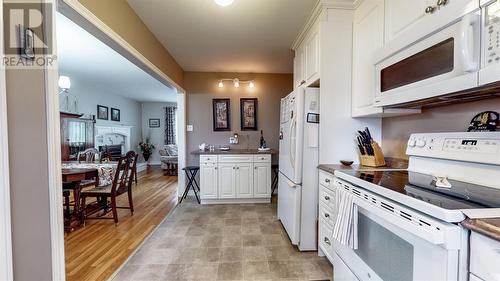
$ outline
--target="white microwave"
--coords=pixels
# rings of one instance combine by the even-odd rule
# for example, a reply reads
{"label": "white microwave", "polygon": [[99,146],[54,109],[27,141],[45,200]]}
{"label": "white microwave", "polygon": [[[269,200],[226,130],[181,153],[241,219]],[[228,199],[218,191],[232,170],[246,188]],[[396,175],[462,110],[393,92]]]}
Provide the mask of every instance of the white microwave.
{"label": "white microwave", "polygon": [[500,34],[500,0],[481,1],[481,8],[467,14],[456,21],[418,41],[392,54],[376,64],[376,89],[375,106],[388,107],[432,98],[473,88],[500,81],[500,49],[499,44]]}

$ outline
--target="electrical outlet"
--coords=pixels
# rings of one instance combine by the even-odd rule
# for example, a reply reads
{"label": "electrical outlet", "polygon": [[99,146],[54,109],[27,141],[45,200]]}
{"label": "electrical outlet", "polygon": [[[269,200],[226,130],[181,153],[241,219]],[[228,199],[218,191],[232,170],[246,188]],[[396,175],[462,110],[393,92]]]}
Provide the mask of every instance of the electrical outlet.
{"label": "electrical outlet", "polygon": [[193,132],[193,129],[194,131],[193,125],[187,125],[186,128],[188,132]]}

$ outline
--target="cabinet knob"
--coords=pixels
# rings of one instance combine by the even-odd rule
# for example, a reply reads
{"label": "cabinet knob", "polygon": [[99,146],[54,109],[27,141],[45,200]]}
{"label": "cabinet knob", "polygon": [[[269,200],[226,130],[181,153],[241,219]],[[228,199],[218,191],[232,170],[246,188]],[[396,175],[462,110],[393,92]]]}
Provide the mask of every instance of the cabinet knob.
{"label": "cabinet knob", "polygon": [[327,183],[330,183],[330,179],[325,179],[326,184]]}
{"label": "cabinet knob", "polygon": [[331,216],[327,213],[324,214],[325,218],[329,218]]}
{"label": "cabinet knob", "polygon": [[330,200],[330,197],[329,196],[325,196],[324,199],[326,200]]}
{"label": "cabinet knob", "polygon": [[437,3],[438,6],[444,6],[448,4],[449,0],[438,0]]}
{"label": "cabinet knob", "polygon": [[331,243],[329,239],[330,238],[324,237],[324,242],[329,245],[331,245]]}
{"label": "cabinet knob", "polygon": [[427,8],[426,6],[425,13],[430,14],[434,13],[436,9],[436,7],[430,6],[428,6]]}

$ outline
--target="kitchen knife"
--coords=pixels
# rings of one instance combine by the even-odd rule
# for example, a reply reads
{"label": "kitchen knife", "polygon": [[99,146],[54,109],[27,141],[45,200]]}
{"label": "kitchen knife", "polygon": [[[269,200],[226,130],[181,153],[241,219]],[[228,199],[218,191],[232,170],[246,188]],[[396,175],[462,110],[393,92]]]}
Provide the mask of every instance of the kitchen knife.
{"label": "kitchen knife", "polygon": [[367,136],[370,144],[373,142],[373,139],[371,135],[370,131],[368,127],[366,127],[365,130]]}
{"label": "kitchen knife", "polygon": [[363,143],[360,136],[358,136],[357,139],[358,143],[358,147],[361,155],[365,155],[366,154],[365,151],[363,144]]}

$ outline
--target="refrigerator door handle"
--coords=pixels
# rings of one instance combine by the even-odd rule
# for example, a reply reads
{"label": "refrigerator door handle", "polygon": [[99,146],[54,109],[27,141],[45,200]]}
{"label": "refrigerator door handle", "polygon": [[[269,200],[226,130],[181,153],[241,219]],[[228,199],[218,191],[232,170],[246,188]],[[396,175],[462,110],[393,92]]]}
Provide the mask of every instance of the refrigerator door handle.
{"label": "refrigerator door handle", "polygon": [[[296,130],[297,122],[295,118],[291,120],[290,137],[290,157],[289,157],[292,168],[296,169],[295,168],[295,163],[296,143],[296,138],[297,138],[296,134]],[[295,133],[294,131],[295,128]]]}

